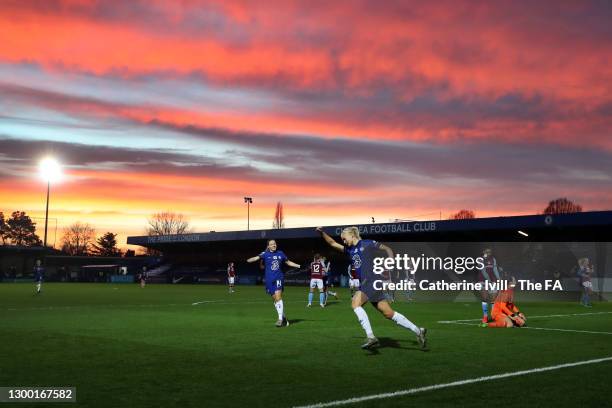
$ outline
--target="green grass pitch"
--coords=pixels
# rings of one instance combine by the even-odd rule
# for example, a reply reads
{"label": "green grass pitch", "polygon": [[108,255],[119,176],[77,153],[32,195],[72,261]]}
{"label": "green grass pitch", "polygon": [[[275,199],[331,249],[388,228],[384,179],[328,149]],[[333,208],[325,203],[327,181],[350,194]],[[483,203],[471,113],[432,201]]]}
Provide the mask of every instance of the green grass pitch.
{"label": "green grass pitch", "polygon": [[[226,287],[197,285],[148,285],[144,290],[135,285],[91,284],[45,284],[42,295],[34,295],[34,284],[0,284],[0,386],[76,386],[77,404],[56,404],[52,406],[129,407],[179,406],[184,407],[291,407],[409,389],[454,381],[612,356],[612,333],[612,312],[612,303],[600,303],[587,310],[576,303],[556,302],[518,304],[528,316],[593,313],[582,316],[546,317],[529,320],[530,327],[576,331],[521,329],[484,329],[469,325],[437,323],[443,320],[479,318],[479,303],[397,302],[393,306],[417,324],[429,328],[429,351],[419,350],[413,334],[384,319],[369,304],[366,308],[375,332],[382,344],[374,353],[358,348],[365,337],[350,307],[347,289],[340,289],[341,299],[325,308],[306,308],[307,289],[289,286],[285,294],[285,311],[292,324],[286,328],[275,328],[276,312],[262,287],[237,287],[236,293],[228,295]],[[472,384],[350,405],[355,406],[448,406],[479,407],[491,405],[576,407],[581,406],[606,406],[612,399],[612,389],[609,385],[612,362],[607,362]]]}

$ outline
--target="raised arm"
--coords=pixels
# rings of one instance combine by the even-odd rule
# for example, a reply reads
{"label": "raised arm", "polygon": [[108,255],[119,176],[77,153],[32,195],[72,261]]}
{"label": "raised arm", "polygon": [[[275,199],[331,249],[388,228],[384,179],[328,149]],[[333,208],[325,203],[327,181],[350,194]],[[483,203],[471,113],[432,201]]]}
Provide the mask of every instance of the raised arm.
{"label": "raised arm", "polygon": [[298,270],[301,266],[300,265],[289,260],[286,260],[285,263],[287,265],[294,268],[298,268]]}
{"label": "raised arm", "polygon": [[256,262],[261,259],[259,255],[257,256],[252,257],[248,259],[247,258],[247,263],[251,263]]}
{"label": "raised arm", "polygon": [[317,227],[316,230],[317,231],[321,234],[322,238],[333,248],[341,252],[344,252],[344,246],[338,243],[330,236],[320,227]]}

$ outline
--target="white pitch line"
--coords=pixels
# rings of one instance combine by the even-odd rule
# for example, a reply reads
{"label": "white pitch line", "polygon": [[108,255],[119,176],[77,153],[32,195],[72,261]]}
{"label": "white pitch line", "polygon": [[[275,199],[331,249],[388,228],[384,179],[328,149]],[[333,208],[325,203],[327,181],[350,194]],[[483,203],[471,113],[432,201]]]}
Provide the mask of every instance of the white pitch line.
{"label": "white pitch line", "polygon": [[216,300],[211,300],[207,301],[204,301],[192,303],[191,304],[187,303],[157,304],[101,304],[77,305],[54,306],[21,308],[12,308],[0,309],[0,312],[7,311],[32,311],[39,310],[43,311],[80,309],[87,308],[122,308],[145,307],[149,307],[153,308],[157,307],[190,306],[207,303],[222,304],[246,304],[269,303],[271,301],[238,301]]}
{"label": "white pitch line", "polygon": [[236,305],[243,304],[253,304],[270,303],[270,301],[236,301],[216,300],[209,300],[211,301],[207,301],[195,302],[191,304],[193,306],[201,304],[211,303],[218,304],[232,304]]}
{"label": "white pitch line", "polygon": [[196,302],[192,303],[192,307],[193,306],[201,304],[212,303],[217,303],[221,301],[211,300],[206,300],[204,301]]}
{"label": "white pitch line", "polygon": [[567,363],[558,365],[505,373],[462,380],[447,383],[437,384],[392,392],[371,395],[327,402],[323,402],[307,405],[293,407],[295,408],[321,408],[352,404],[375,400],[397,397],[458,386],[519,376],[550,371],[585,365],[612,361],[612,357],[606,357],[597,359],[587,360],[571,363]]}
{"label": "white pitch line", "polygon": [[612,332],[593,331],[579,330],[567,329],[549,328],[535,327],[529,326],[525,326],[524,329],[542,330],[549,331],[573,332],[579,333],[596,334],[612,335]]}
{"label": "white pitch line", "polygon": [[[533,316],[529,316],[529,319],[543,318],[560,317],[584,316],[591,315],[612,314],[612,311],[608,312],[593,312],[585,313],[565,314],[547,315]],[[438,321],[437,323],[445,324],[465,322],[479,321],[482,319],[462,319],[458,320],[452,320]]]}
{"label": "white pitch line", "polygon": [[[550,328],[546,328],[529,326],[525,326],[520,329],[529,329],[549,331],[553,331],[572,332],[578,333],[597,334],[612,335],[612,332],[591,331],[581,330],[568,329]],[[467,325],[474,326],[479,325],[475,323],[459,322],[446,322],[444,323],[451,324]]]}
{"label": "white pitch line", "polygon": [[0,311],[34,311],[38,310],[42,311],[65,310],[79,309],[88,308],[120,308],[143,307],[152,307],[173,306],[185,306],[185,304],[134,304],[130,305],[104,304],[96,305],[90,304],[92,305],[83,305],[61,306],[36,307],[26,308],[12,308],[0,309]]}

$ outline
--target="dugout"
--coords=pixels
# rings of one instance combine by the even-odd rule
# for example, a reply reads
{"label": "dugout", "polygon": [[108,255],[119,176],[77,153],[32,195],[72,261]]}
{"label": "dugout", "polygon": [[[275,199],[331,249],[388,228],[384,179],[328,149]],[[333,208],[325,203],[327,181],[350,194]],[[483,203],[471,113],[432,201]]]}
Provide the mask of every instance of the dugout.
{"label": "dugout", "polygon": [[41,247],[29,247],[6,245],[0,246],[0,281],[10,282],[23,281],[31,282],[33,269],[36,259],[44,259],[48,252],[53,250],[46,251]]}

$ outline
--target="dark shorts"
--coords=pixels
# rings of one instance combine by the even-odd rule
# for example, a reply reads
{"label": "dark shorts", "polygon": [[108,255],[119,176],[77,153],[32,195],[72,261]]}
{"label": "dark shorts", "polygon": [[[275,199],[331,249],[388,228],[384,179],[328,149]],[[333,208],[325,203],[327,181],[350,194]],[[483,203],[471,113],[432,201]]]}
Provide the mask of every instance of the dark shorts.
{"label": "dark shorts", "polygon": [[284,279],[275,279],[277,280],[269,279],[271,280],[266,280],[266,293],[273,296],[276,291],[283,291],[284,287]]}
{"label": "dark shorts", "polygon": [[381,301],[388,301],[392,298],[387,291],[374,289],[373,284],[373,279],[362,279],[360,282],[360,286],[359,290],[363,293],[368,297],[368,301],[375,305],[377,303]]}

